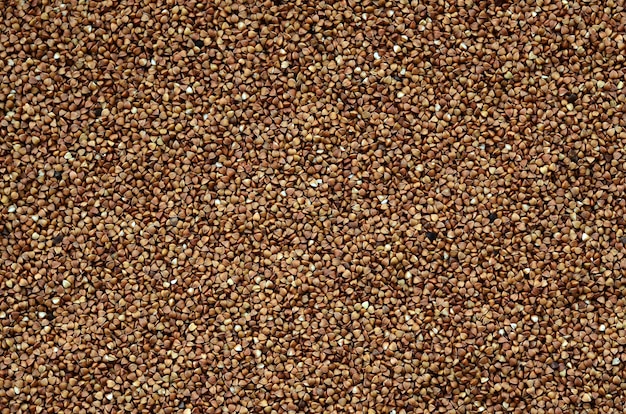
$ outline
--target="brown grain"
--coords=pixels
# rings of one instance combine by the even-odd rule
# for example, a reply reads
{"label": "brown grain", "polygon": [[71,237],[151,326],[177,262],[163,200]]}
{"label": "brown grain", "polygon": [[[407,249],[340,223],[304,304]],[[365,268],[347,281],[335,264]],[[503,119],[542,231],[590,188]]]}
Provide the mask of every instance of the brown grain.
{"label": "brown grain", "polygon": [[259,413],[308,412],[341,413],[511,412],[516,413],[624,412],[625,327],[623,271],[626,267],[624,217],[626,119],[624,83],[626,17],[623,1],[459,1],[221,2],[172,1],[44,1],[3,3],[0,29],[0,413],[34,412]]}

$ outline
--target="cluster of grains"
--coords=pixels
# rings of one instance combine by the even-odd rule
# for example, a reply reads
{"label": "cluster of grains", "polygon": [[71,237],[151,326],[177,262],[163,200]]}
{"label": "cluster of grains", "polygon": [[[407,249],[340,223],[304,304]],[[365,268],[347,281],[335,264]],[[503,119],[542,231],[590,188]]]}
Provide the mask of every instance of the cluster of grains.
{"label": "cluster of grains", "polygon": [[0,413],[350,413],[501,412],[524,413],[620,412],[626,411],[626,199],[626,91],[625,87],[626,17],[623,0],[464,0],[332,1],[18,0],[3,2],[0,14]]}

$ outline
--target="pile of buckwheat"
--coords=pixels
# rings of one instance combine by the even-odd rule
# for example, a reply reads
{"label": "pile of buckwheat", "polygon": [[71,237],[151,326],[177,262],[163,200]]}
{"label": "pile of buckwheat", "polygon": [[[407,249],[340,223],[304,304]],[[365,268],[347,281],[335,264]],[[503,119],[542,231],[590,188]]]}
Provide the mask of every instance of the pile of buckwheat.
{"label": "pile of buckwheat", "polygon": [[626,88],[626,14],[623,0],[336,1],[9,0],[0,10],[0,414],[13,413],[539,413],[622,413],[626,408]]}

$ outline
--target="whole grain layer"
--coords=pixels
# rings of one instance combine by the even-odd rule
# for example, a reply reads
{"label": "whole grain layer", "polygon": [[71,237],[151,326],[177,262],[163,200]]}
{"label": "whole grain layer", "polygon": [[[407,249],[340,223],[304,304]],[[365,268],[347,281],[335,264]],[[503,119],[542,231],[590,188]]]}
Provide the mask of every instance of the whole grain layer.
{"label": "whole grain layer", "polygon": [[3,2],[0,17],[0,413],[525,413],[624,412],[626,383],[625,246],[626,123],[625,54],[626,15],[623,0],[292,1],[18,0]]}

